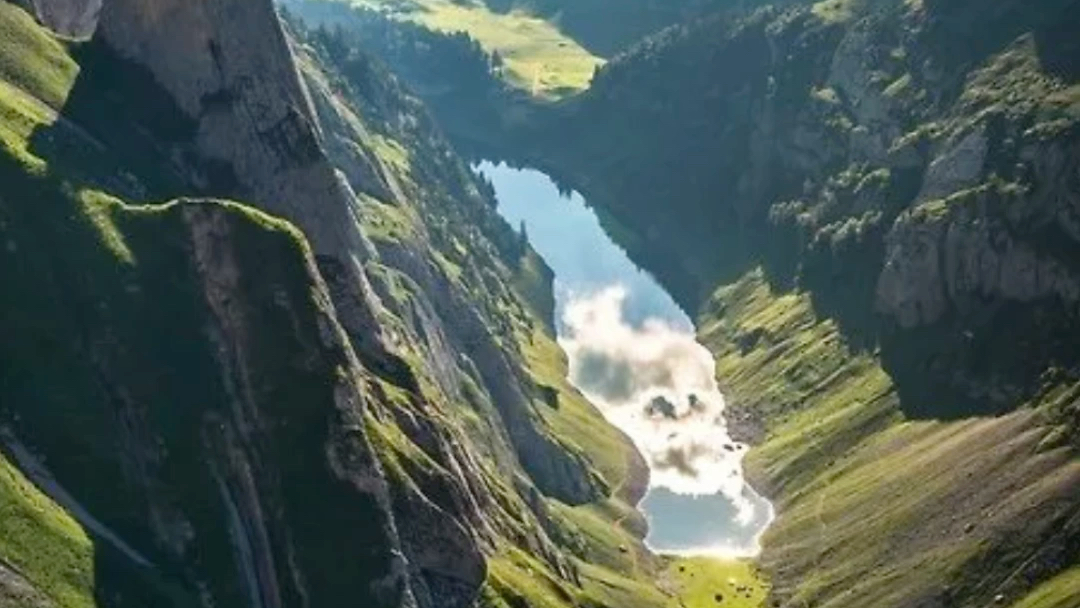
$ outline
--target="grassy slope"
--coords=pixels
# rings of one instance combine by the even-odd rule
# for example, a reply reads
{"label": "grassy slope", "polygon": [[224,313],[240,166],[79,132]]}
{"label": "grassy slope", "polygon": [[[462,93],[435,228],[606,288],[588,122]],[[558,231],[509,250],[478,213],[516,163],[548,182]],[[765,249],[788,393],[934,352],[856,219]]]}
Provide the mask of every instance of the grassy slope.
{"label": "grassy slope", "polygon": [[845,22],[850,20],[855,17],[860,6],[864,4],[865,0],[824,0],[813,4],[812,9],[813,13],[824,21],[830,23]]}
{"label": "grassy slope", "polygon": [[29,138],[35,128],[53,121],[55,111],[61,108],[78,72],[78,67],[63,44],[40,28],[25,11],[5,2],[0,4],[0,104],[0,134],[8,145],[24,151]]}
{"label": "grassy slope", "polygon": [[[500,510],[489,513],[492,525],[501,531],[506,542],[497,543],[490,560],[486,602],[493,607],[520,600],[539,606],[564,606],[570,603],[627,608],[665,608],[671,598],[653,585],[654,564],[637,562],[636,556],[643,553],[643,522],[627,501],[642,492],[646,475],[629,442],[567,381],[567,360],[548,327],[553,307],[549,271],[534,252],[527,252],[514,268],[504,268],[505,260],[496,260],[488,249],[491,235],[473,234],[487,213],[504,225],[491,208],[470,209],[469,200],[444,201],[432,173],[437,168],[417,162],[435,155],[429,147],[438,144],[421,134],[380,127],[374,108],[364,108],[355,118],[376,143],[371,150],[406,200],[393,203],[362,194],[362,226],[378,250],[389,252],[406,250],[423,259],[469,297],[479,311],[488,311],[484,321],[498,325],[489,331],[506,340],[502,348],[520,358],[535,384],[558,393],[556,408],[535,394],[534,418],[537,429],[584,456],[612,489],[613,497],[575,508],[553,500],[546,501],[554,528],[548,532],[572,554],[581,579],[580,587],[555,575],[544,561],[536,558],[519,539],[528,537],[528,508],[511,488],[505,470],[484,479],[496,495]],[[400,340],[399,353],[412,365],[425,400],[437,411],[441,424],[457,428],[463,437],[478,443],[491,443],[492,423],[498,416],[481,388],[469,378],[460,379],[466,386],[464,401],[444,391],[422,348],[423,341]],[[404,335],[409,333],[407,315],[423,289],[404,273],[383,264],[371,264],[369,270],[389,297],[384,325]],[[407,483],[410,473],[437,466],[401,433],[388,426],[374,425],[374,441],[378,441],[388,469]],[[499,447],[478,445],[478,451],[498,462]],[[409,409],[408,398],[398,394],[387,407]]]}
{"label": "grassy slope", "polygon": [[[62,606],[93,606],[93,546],[85,531],[61,508],[35,488],[18,470],[0,455],[0,561],[16,571],[39,592]],[[28,14],[8,3],[0,3],[0,139],[7,154],[16,153],[27,162],[26,141],[35,127],[51,119],[50,108],[38,100],[47,100],[52,107],[59,107],[78,69],[60,44],[36,27]],[[27,598],[6,598],[0,590],[0,606],[16,606]],[[7,226],[0,216],[0,231]]]}
{"label": "grassy slope", "polygon": [[[763,565],[785,584],[777,595],[818,606],[893,606],[954,592],[966,605],[1002,593],[1013,600],[1025,593],[1025,577],[1033,575],[1032,565],[1051,558],[1043,543],[1054,533],[1075,534],[1079,522],[1069,519],[1077,507],[1080,461],[1066,448],[1047,441],[1056,433],[1049,414],[1056,404],[1074,397],[1071,386],[1048,391],[1042,399],[1007,417],[949,422],[905,421],[889,379],[870,354],[849,352],[832,324],[817,320],[805,295],[772,293],[759,274],[751,273],[735,284],[718,290],[701,315],[702,340],[718,355],[718,375],[731,402],[761,414],[767,422],[766,440],[747,457],[753,476],[777,498],[780,517],[766,535]],[[1044,593],[1061,595],[1067,583],[1051,582]]]}
{"label": "grassy slope", "polygon": [[710,558],[669,559],[662,574],[661,582],[672,587],[687,608],[703,608],[711,606],[722,606],[730,608],[755,608],[763,606],[769,589],[768,583],[763,580],[752,562],[740,560],[727,561]]}
{"label": "grassy slope", "polygon": [[[94,607],[94,547],[84,530],[61,508],[43,494],[6,460],[0,455],[0,570],[6,567],[19,573],[34,589],[61,607]],[[0,575],[0,607],[11,608],[28,605],[29,599],[10,590],[7,594]]]}
{"label": "grassy slope", "polygon": [[349,0],[358,5],[388,11],[395,17],[412,21],[436,31],[449,32],[467,32],[489,53],[499,52],[505,63],[504,77],[512,86],[541,97],[558,97],[583,90],[588,87],[595,69],[603,64],[602,60],[562,33],[550,22],[518,10],[503,14],[492,11],[480,2],[457,3],[450,0],[423,0],[407,3],[391,0]]}
{"label": "grassy slope", "polygon": [[569,604],[589,607],[638,608],[712,608],[719,606],[734,608],[760,608],[764,606],[769,586],[752,563],[745,561],[730,561],[711,558],[662,558],[658,569],[637,581],[614,575],[611,570],[587,564],[581,564],[581,589],[570,589],[545,574],[536,562],[520,551],[511,551],[508,555],[492,560],[491,568],[490,598],[484,608],[500,608],[522,601],[532,608],[563,608]]}
{"label": "grassy slope", "polygon": [[9,3],[0,4],[0,79],[31,93],[54,108],[59,108],[66,98],[78,67],[61,42],[48,35],[38,26],[29,14]]}

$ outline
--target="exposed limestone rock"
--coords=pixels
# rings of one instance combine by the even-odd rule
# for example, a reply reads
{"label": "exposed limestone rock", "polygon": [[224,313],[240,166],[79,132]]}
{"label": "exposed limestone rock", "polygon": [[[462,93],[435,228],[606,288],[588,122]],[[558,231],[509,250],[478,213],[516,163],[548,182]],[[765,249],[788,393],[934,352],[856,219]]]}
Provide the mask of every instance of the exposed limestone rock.
{"label": "exposed limestone rock", "polygon": [[845,109],[852,117],[857,126],[851,130],[849,145],[852,160],[858,162],[882,162],[886,157],[890,144],[899,133],[899,128],[890,113],[890,102],[882,93],[882,86],[876,82],[874,77],[876,46],[871,25],[863,24],[848,29],[843,39],[834,52],[827,84],[837,92]]}
{"label": "exposed limestone rock", "polygon": [[122,55],[148,68],[161,86],[171,94],[183,112],[197,122],[196,148],[206,161],[225,167],[208,186],[212,189],[237,189],[251,202],[300,226],[311,242],[331,290],[341,320],[361,354],[381,361],[387,358],[374,311],[378,309],[360,265],[371,253],[354,218],[356,200],[346,180],[340,178],[325,156],[310,100],[302,83],[271,1],[110,0],[103,9],[97,35]]}
{"label": "exposed limestone rock", "polygon": [[960,310],[980,299],[1001,299],[1024,302],[1055,296],[1071,306],[1080,301],[1080,277],[1066,263],[1014,237],[1008,225],[994,210],[1002,203],[996,194],[987,193],[978,196],[972,203],[958,201],[939,215],[929,216],[919,210],[901,216],[886,238],[887,259],[878,283],[877,304],[879,311],[895,318],[903,328],[932,324],[954,308]]}
{"label": "exposed limestone rock", "polygon": [[947,304],[942,276],[940,249],[944,227],[938,223],[899,222],[886,239],[887,255],[882,273],[878,281],[877,294],[878,310],[895,317],[902,327],[911,327],[934,322],[946,312]]}
{"label": "exposed limestone rock", "polygon": [[399,520],[408,523],[400,528],[401,541],[414,573],[414,590],[421,606],[436,606],[450,608],[464,608],[471,605],[486,577],[486,563],[475,540],[465,526],[433,503],[414,487],[404,487],[400,498],[394,501],[395,514]]}
{"label": "exposed limestone rock", "polygon": [[0,559],[0,606],[19,606],[29,608],[52,608],[56,605],[15,570],[4,563]]}
{"label": "exposed limestone rock", "polygon": [[1080,293],[1080,285],[1068,269],[1057,260],[1040,254],[1029,245],[1010,238],[1002,226],[992,226],[978,218],[961,216],[949,225],[944,244],[945,258],[945,278],[950,297],[955,301],[969,295],[996,296],[1011,300],[1026,302],[1053,295],[1069,303],[1076,302]]}
{"label": "exposed limestone rock", "polygon": [[28,8],[44,26],[62,35],[71,37],[80,38],[88,37],[93,33],[100,12],[102,8],[103,0],[19,0],[19,2]]}
{"label": "exposed limestone rock", "polygon": [[303,48],[298,48],[293,44],[294,49],[303,78],[312,99],[318,126],[323,134],[327,155],[337,168],[343,172],[352,188],[388,203],[400,203],[406,199],[401,186],[379,159],[357,144],[357,141],[371,142],[374,134],[369,132],[355,114],[331,89],[324,75],[314,64]]}
{"label": "exposed limestone rock", "polygon": [[918,200],[924,201],[944,197],[959,190],[973,186],[979,181],[988,151],[988,142],[985,132],[981,129],[976,129],[961,138],[954,144],[948,147],[933,160],[927,168]]}
{"label": "exposed limestone rock", "polygon": [[[907,328],[934,323],[951,310],[961,312],[987,301],[1029,302],[1053,296],[1070,307],[1080,302],[1080,272],[1069,252],[1080,245],[1080,198],[1075,191],[1080,178],[1076,141],[1030,139],[1016,152],[998,151],[998,156],[1016,155],[1015,167],[1009,169],[1016,182],[1006,183],[988,166],[992,152],[986,126],[980,126],[946,141],[924,174],[916,208],[900,216],[886,237],[886,259],[877,287],[876,308]],[[1017,127],[1006,124],[1003,128],[1009,137],[1022,140],[1031,133],[1008,132]]]}

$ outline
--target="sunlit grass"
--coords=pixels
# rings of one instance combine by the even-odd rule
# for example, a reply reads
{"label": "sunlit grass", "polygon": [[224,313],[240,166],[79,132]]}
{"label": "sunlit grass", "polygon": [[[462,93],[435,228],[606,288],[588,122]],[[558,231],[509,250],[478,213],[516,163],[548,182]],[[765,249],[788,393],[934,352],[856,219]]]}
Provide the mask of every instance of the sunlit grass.
{"label": "sunlit grass", "polygon": [[662,582],[670,587],[678,598],[680,608],[710,608],[721,606],[728,608],[758,608],[764,605],[769,589],[767,582],[761,577],[752,562],[745,560],[730,560],[705,557],[671,559],[662,575]]}
{"label": "sunlit grass", "polygon": [[43,169],[44,163],[28,152],[28,141],[37,128],[53,123],[56,119],[56,111],[62,107],[78,72],[78,67],[61,42],[50,36],[23,10],[9,3],[0,3],[0,141],[27,163]]}
{"label": "sunlit grass", "polygon": [[581,547],[582,558],[587,562],[613,570],[626,573],[637,573],[638,567],[635,556],[629,549],[639,544],[641,540],[632,536],[627,526],[621,524],[628,518],[634,516],[634,509],[625,503],[615,500],[611,500],[605,503],[591,504],[572,507],[553,501],[549,504],[552,516],[562,529],[575,536]]}
{"label": "sunlit grass", "polygon": [[588,87],[596,68],[602,65],[604,61],[561,32],[553,23],[520,10],[516,10],[503,14],[492,11],[479,2],[457,3],[446,0],[418,0],[408,3],[389,0],[350,0],[355,4],[386,12],[394,17],[411,21],[441,32],[467,32],[489,53],[499,52],[504,61],[504,77],[511,85],[541,97],[557,97],[583,90]]}
{"label": "sunlit grass", "polygon": [[[479,604],[485,608],[501,608],[505,606],[528,606],[532,608],[564,608],[571,606],[634,608],[679,608],[678,599],[657,589],[648,577],[633,577],[594,564],[576,562],[580,586],[555,577],[534,557],[520,550],[508,547],[503,549],[489,559],[488,597]],[[688,604],[685,608],[698,608]]]}
{"label": "sunlit grass", "polygon": [[76,608],[93,606],[94,564],[92,542],[80,526],[60,507],[42,493],[0,455],[0,559],[17,569],[29,583],[62,606]]}
{"label": "sunlit grass", "polygon": [[812,7],[813,14],[828,23],[842,23],[851,20],[855,15],[862,4],[862,0],[824,0],[814,4]]}
{"label": "sunlit grass", "polygon": [[78,72],[78,66],[66,50],[63,43],[50,35],[36,24],[29,14],[10,3],[0,3],[0,80],[6,81],[39,99],[55,109],[59,109],[63,104]]}
{"label": "sunlit grass", "polygon": [[1027,596],[1015,604],[1012,608],[1070,608],[1074,606],[1080,606],[1080,566],[1075,566],[1058,576],[1038,586]]}
{"label": "sunlit grass", "polygon": [[391,138],[377,134],[371,136],[372,145],[378,156],[386,162],[402,175],[407,175],[411,165],[411,155],[409,151],[397,141]]}
{"label": "sunlit grass", "polygon": [[[718,376],[730,401],[756,410],[766,423],[764,442],[750,451],[745,462],[754,479],[763,481],[780,514],[763,538],[763,568],[785,573],[774,580],[779,596],[793,604],[829,607],[900,605],[921,593],[950,585],[981,552],[993,551],[1002,582],[1009,577],[1010,563],[1023,562],[1038,537],[1006,543],[991,530],[1024,520],[1032,531],[1049,524],[1052,514],[1026,512],[1027,505],[1051,504],[1080,480],[1080,462],[1070,461],[1050,427],[1043,427],[1036,410],[1053,401],[1053,394],[1009,416],[953,422],[905,420],[893,382],[874,353],[851,351],[834,323],[816,316],[808,294],[773,291],[759,271],[717,291],[700,318],[701,340],[717,354]],[[1024,606],[1058,608],[1064,583],[1041,586]],[[978,505],[994,505],[991,513]]]}

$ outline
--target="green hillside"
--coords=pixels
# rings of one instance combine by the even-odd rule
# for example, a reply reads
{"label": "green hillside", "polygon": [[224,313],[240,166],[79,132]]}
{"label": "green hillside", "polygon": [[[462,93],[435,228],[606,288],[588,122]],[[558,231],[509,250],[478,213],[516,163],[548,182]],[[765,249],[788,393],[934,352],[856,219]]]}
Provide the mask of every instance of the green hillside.
{"label": "green hillside", "polygon": [[[1074,0],[829,0],[824,2],[638,1],[291,0],[276,8],[269,0],[108,0],[91,40],[68,40],[48,30],[78,3],[38,0],[40,23],[18,3],[0,0],[0,337],[0,608],[169,606],[488,608],[1076,608],[1080,601],[1080,136],[1080,6]],[[631,443],[568,380],[569,363],[554,334],[556,278],[520,232],[500,218],[492,184],[475,174],[467,159],[499,159],[548,171],[561,190],[579,189],[613,238],[695,319],[699,340],[713,353],[733,435],[752,445],[744,466],[778,513],[753,560],[658,556],[645,548],[646,519],[637,509],[650,473]]]}

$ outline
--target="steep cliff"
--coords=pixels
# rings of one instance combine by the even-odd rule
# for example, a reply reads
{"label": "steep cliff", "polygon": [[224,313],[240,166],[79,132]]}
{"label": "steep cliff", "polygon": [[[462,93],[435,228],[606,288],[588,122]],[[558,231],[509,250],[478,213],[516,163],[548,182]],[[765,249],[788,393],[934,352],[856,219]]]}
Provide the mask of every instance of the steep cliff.
{"label": "steep cliff", "polygon": [[[287,33],[269,2],[129,2],[105,2],[94,39],[78,43],[55,37],[9,2],[0,5],[0,135],[4,144],[0,223],[6,289],[0,297],[0,412],[5,470],[13,480],[0,488],[3,504],[46,506],[0,548],[0,603],[32,601],[41,605],[298,606],[500,606],[521,601],[612,606],[633,595],[635,606],[662,606],[668,599],[655,587],[637,582],[626,547],[640,548],[640,534],[619,530],[595,538],[582,532],[587,523],[625,518],[646,474],[631,444],[565,383],[565,363],[548,332],[551,274],[496,215],[485,190],[443,139],[422,106],[367,56],[297,27]],[[50,26],[67,6],[35,14]],[[34,531],[60,525],[56,538]]]}
{"label": "steep cliff", "polygon": [[382,348],[374,301],[361,266],[370,254],[350,209],[355,206],[355,195],[321,151],[311,103],[303,87],[272,4],[265,2],[106,2],[96,37],[111,49],[145,67],[193,124],[193,147],[200,160],[213,168],[211,173],[191,176],[191,180],[212,190],[235,192],[270,212],[292,220],[308,235],[348,332],[360,350],[375,366],[388,366]]}
{"label": "steep cliff", "polygon": [[[238,605],[278,606],[310,601],[332,606],[350,594],[374,605],[402,605],[408,593],[384,480],[364,432],[365,376],[347,344],[307,246],[294,228],[230,204],[189,200],[158,208],[129,208],[109,197],[87,190],[67,193],[54,176],[30,177],[7,151],[4,158],[3,216],[7,247],[3,371],[6,449],[21,468],[53,497],[71,495],[70,509],[102,523],[92,534],[125,549],[117,558],[101,547],[90,588],[100,601],[137,601],[129,577],[147,578],[142,595],[183,603],[210,600]],[[351,562],[333,567],[325,547],[366,546]],[[191,585],[181,592],[159,581],[173,577]],[[310,492],[322,494],[326,500],[310,501]]]}

